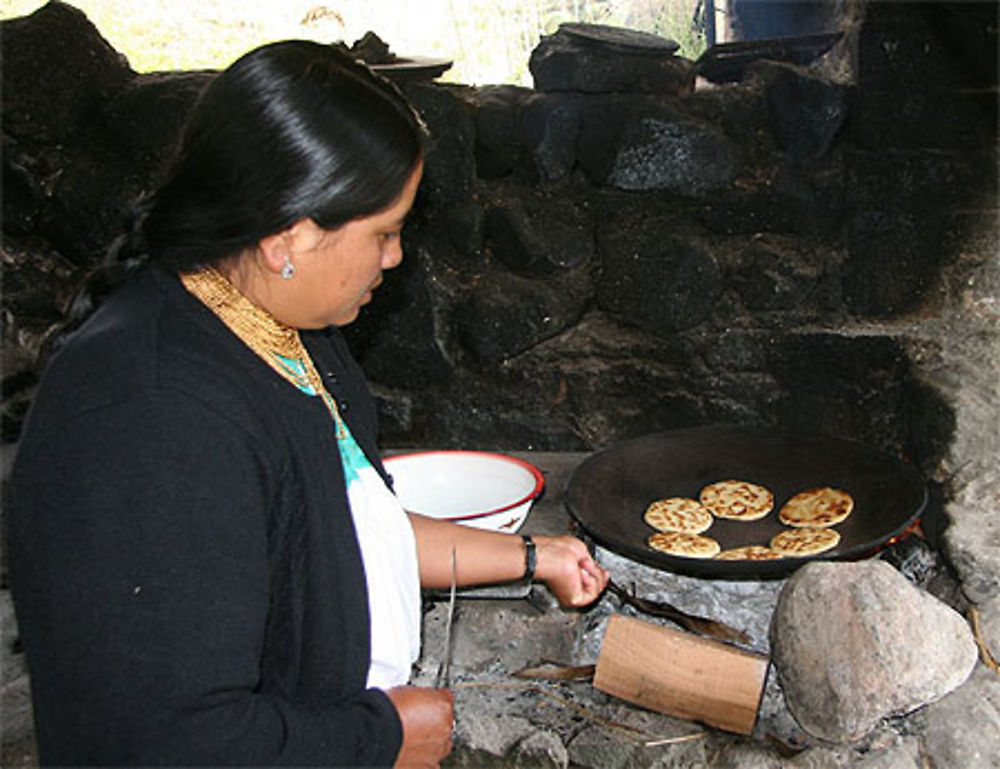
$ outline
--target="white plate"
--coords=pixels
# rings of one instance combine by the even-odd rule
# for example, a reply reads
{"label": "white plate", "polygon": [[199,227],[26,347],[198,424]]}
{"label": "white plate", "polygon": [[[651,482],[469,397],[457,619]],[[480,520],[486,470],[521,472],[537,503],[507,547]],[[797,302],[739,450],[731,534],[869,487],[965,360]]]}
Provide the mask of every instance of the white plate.
{"label": "white plate", "polygon": [[452,521],[476,528],[515,533],[523,523],[532,504],[544,488],[544,476],[535,466],[517,458],[490,452],[455,450],[417,452],[392,456],[385,460],[386,467],[394,481],[394,490],[406,510],[433,518]]}

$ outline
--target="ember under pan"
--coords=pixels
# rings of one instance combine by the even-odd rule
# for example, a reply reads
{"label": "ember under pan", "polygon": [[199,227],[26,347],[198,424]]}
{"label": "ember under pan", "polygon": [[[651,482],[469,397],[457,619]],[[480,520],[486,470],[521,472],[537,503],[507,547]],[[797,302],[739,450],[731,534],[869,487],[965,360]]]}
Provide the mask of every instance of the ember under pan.
{"label": "ember under pan", "polygon": [[[724,426],[712,426],[652,434],[617,444],[594,453],[577,467],[567,484],[565,498],[569,513],[597,543],[620,554],[652,566],[681,573],[718,578],[765,578],[785,576],[809,560],[849,559],[864,556],[907,529],[921,513],[927,502],[927,482],[913,466],[858,442],[820,435]],[[674,556],[650,549],[645,541],[654,531],[643,519],[644,510],[653,500],[675,496],[696,498],[703,485],[725,479],[743,480],[767,486],[775,496],[774,510],[765,518],[748,522],[717,519],[705,535],[717,539],[723,549],[752,544],[767,544],[773,535],[786,528],[776,517],[781,505],[795,493],[819,486],[837,487],[851,493],[855,503],[851,517],[835,527],[842,537],[837,548],[812,556],[763,561],[734,561]]]}

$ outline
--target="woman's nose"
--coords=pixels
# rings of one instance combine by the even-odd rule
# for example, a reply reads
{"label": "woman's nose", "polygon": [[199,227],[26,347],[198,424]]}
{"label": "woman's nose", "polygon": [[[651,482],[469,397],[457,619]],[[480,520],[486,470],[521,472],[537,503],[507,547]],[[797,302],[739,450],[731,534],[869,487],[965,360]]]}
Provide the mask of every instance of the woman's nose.
{"label": "woman's nose", "polygon": [[382,265],[383,269],[391,269],[399,265],[403,259],[403,253],[400,238],[396,238],[386,245],[382,254]]}

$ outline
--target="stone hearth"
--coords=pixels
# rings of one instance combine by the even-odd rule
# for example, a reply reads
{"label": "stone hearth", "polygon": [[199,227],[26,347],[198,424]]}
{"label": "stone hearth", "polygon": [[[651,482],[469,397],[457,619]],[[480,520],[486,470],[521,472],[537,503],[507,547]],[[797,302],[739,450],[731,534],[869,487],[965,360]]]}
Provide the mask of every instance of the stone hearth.
{"label": "stone hearth", "polygon": [[[602,77],[558,33],[538,46],[534,88],[402,83],[432,131],[424,185],[403,237],[408,257],[348,334],[379,399],[385,446],[473,447],[573,457],[645,433],[719,423],[816,431],[864,442],[914,463],[929,479],[936,522],[927,550],[880,555],[945,604],[961,612],[977,609],[992,649],[1000,647],[1000,286],[997,168],[997,11],[995,3],[850,1],[838,3],[840,42],[814,62],[757,61],[736,82],[706,83],[687,60],[658,61],[629,92],[619,66]],[[6,475],[44,357],[73,288],[118,233],[134,196],[150,188],[164,168],[186,112],[211,72],[136,73],[75,8],[54,1],[28,17],[3,22],[3,470]],[[458,763],[506,765],[804,767],[808,766],[995,767],[999,698],[997,676],[981,664],[962,688],[852,745],[819,745],[803,738],[770,680],[762,720],[767,732],[745,741],[719,734],[652,753],[576,717],[569,735],[562,704],[537,717],[528,706],[549,698],[466,688],[458,702],[483,717],[460,722]],[[579,662],[592,660],[604,617],[620,608],[609,596],[588,613],[561,613],[536,589],[529,600],[463,601],[464,669],[470,683],[551,653]],[[780,583],[716,584],[624,564],[604,556],[645,594],[744,626],[762,651]],[[30,701],[3,569],[3,765],[30,765]],[[633,711],[594,696],[608,719],[639,719],[646,734],[683,734],[691,725]],[[534,525],[566,526],[565,513],[538,506]],[[433,649],[440,605],[427,614],[428,649]],[[564,463],[550,475],[552,491],[569,470]],[[546,50],[559,53],[559,67],[541,61]]]}
{"label": "stone hearth", "polygon": [[[550,664],[580,666],[598,661],[608,617],[621,614],[674,627],[667,621],[636,612],[609,594],[586,612],[561,612],[543,588],[533,588],[528,595],[518,586],[470,593],[458,601],[454,628],[453,683],[459,708],[455,753],[448,765],[471,767],[505,766],[669,769],[685,767],[760,769],[791,769],[811,767],[991,768],[1000,752],[1000,678],[984,665],[977,665],[961,686],[934,702],[886,717],[857,740],[826,740],[804,731],[789,710],[775,664],[770,668],[755,728],[749,736],[736,735],[636,707],[596,690],[588,680],[557,682],[512,676],[518,670]],[[774,639],[792,632],[795,623],[775,628],[775,610],[789,580],[714,580],[676,574],[639,564],[600,546],[596,554],[616,582],[645,598],[667,602],[691,614],[720,620],[749,635],[745,648],[771,657]],[[958,583],[935,548],[920,536],[911,535],[860,564],[890,565],[943,611],[969,608]],[[546,492],[526,520],[524,531],[557,534],[570,526],[561,494],[573,471],[588,455],[584,453],[523,452],[517,455],[535,463],[546,473]],[[445,601],[435,599],[425,617],[424,652],[417,669],[417,681],[433,682],[444,646]],[[1000,635],[1000,609],[991,603],[980,620],[986,636],[995,644]],[[919,639],[883,652],[905,656],[920,645]],[[852,712],[847,703],[829,709],[833,715]],[[890,668],[892,663],[883,658],[871,663]],[[861,673],[868,662],[859,659],[855,668]],[[971,643],[966,636],[954,649]]]}

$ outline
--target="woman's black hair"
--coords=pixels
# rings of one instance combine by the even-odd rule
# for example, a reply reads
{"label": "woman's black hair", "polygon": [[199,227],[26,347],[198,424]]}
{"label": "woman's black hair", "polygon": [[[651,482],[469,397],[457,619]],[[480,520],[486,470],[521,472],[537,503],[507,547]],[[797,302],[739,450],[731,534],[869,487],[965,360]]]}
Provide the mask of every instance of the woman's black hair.
{"label": "woman's black hair", "polygon": [[[253,247],[261,239],[308,217],[327,230],[388,207],[400,194],[423,153],[425,138],[424,124],[394,85],[335,46],[295,40],[268,44],[247,53],[211,81],[192,110],[174,166],[157,192],[137,208],[137,242],[150,260],[175,273],[213,265]],[[131,260],[135,254],[121,254],[117,260]]]}
{"label": "woman's black hair", "polygon": [[150,262],[176,274],[218,264],[255,246],[260,240],[308,217],[327,230],[385,209],[397,199],[425,151],[426,127],[396,86],[336,46],[292,39],[256,48],[213,77],[193,107],[173,163],[158,190],[136,202],[125,231],[111,244],[104,262],[86,276],[68,304],[63,320],[38,355],[38,369],[71,334],[136,268]]}

